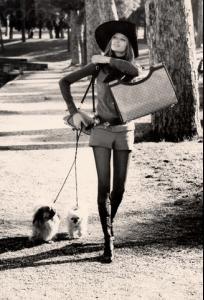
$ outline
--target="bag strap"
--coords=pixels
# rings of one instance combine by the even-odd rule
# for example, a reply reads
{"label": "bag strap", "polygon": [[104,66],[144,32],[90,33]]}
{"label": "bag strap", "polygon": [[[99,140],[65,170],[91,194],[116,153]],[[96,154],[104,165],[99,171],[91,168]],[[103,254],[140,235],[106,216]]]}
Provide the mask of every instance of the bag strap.
{"label": "bag strap", "polygon": [[93,75],[92,82],[92,99],[93,111],[94,115],[96,111],[95,104],[95,81],[96,77],[94,76]]}
{"label": "bag strap", "polygon": [[78,108],[80,111],[81,106],[84,102],[85,100],[89,90],[92,85],[92,109],[94,114],[96,112],[95,105],[95,90],[94,85],[95,87],[95,82],[96,76],[94,75],[92,75],[92,77],[87,88],[83,97],[80,103],[80,106]]}

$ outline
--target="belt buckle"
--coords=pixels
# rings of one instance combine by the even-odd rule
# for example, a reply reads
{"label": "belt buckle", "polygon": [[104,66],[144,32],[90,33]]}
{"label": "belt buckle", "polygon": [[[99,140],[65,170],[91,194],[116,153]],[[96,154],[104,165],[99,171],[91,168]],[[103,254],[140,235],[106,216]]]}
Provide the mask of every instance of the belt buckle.
{"label": "belt buckle", "polygon": [[105,128],[110,127],[111,124],[108,122],[104,122],[103,124]]}
{"label": "belt buckle", "polygon": [[94,121],[93,126],[94,124],[94,128],[95,127],[100,124],[100,120],[96,115],[93,119]]}

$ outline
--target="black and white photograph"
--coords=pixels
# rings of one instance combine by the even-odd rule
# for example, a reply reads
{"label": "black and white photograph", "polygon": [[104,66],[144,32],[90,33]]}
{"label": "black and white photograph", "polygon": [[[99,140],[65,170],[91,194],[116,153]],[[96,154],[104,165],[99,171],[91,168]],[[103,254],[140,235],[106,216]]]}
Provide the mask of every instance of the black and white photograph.
{"label": "black and white photograph", "polygon": [[0,0],[0,279],[1,285],[0,300],[179,300],[203,300],[203,0]]}

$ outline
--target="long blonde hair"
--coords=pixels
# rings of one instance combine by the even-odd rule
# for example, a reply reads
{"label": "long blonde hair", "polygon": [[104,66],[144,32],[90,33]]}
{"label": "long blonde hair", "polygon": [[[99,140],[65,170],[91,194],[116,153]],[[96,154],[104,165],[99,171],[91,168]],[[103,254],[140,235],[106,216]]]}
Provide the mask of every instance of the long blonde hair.
{"label": "long blonde hair", "polygon": [[[130,62],[133,62],[135,58],[134,52],[132,47],[128,39],[127,40],[127,46],[125,54],[124,59]],[[114,52],[111,48],[112,40],[113,37],[112,37],[106,47],[105,52],[104,50],[104,55],[112,57],[114,56]]]}

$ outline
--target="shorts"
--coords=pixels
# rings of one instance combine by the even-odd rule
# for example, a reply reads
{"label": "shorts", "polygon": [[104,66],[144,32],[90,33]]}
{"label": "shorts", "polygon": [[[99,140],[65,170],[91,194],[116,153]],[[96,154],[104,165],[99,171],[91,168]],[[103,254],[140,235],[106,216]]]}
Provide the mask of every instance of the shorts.
{"label": "shorts", "polygon": [[118,150],[127,150],[131,151],[133,150],[134,138],[134,130],[125,131],[115,132],[114,127],[116,126],[110,126],[106,128],[105,127],[101,128],[102,127],[94,127],[91,132],[89,143],[89,146],[93,147],[95,146]]}

